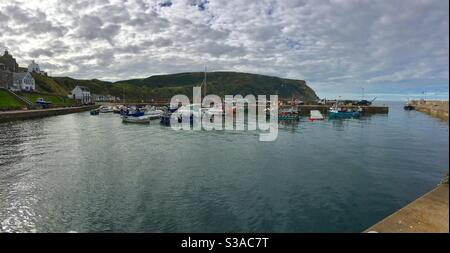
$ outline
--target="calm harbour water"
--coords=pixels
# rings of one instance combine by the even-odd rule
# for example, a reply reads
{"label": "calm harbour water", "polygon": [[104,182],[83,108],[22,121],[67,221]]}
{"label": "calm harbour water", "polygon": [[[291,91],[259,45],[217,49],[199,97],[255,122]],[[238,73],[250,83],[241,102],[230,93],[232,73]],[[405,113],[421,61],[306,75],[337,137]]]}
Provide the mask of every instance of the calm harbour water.
{"label": "calm harbour water", "polygon": [[448,171],[449,157],[449,126],[416,111],[404,112],[401,103],[391,103],[389,115],[376,115],[350,120],[330,120],[311,122],[303,118],[297,125],[281,125],[277,141],[267,143],[259,142],[257,132],[176,132],[154,121],[150,126],[123,124],[117,115],[105,114],[94,117],[87,112],[19,122],[0,123],[0,231],[7,232],[287,232],[360,232],[436,186]]}

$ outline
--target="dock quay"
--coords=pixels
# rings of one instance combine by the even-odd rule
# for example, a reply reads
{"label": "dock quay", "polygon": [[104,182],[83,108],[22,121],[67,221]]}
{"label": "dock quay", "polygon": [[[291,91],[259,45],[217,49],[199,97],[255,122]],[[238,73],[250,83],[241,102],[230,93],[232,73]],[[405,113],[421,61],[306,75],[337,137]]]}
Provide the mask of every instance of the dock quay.
{"label": "dock quay", "polygon": [[449,233],[449,188],[448,181],[438,186],[434,189],[396,212],[376,224],[365,231],[365,233]]}
{"label": "dock quay", "polygon": [[89,106],[70,107],[60,108],[44,109],[34,110],[30,110],[12,111],[0,112],[0,122],[4,122],[30,119],[46,117],[74,113],[86,111],[90,110],[97,107],[94,105],[87,105]]}
{"label": "dock quay", "polygon": [[[388,106],[350,106],[346,105],[345,107],[351,109],[355,109],[362,108],[364,114],[386,114],[390,111]],[[311,111],[314,110],[320,111],[323,114],[327,114],[331,106],[327,105],[298,105],[300,114],[305,116],[310,114]]]}
{"label": "dock quay", "polygon": [[409,103],[414,109],[414,110],[422,112],[427,114],[431,116],[447,122],[449,121],[449,101],[427,100],[414,100],[409,102]]}

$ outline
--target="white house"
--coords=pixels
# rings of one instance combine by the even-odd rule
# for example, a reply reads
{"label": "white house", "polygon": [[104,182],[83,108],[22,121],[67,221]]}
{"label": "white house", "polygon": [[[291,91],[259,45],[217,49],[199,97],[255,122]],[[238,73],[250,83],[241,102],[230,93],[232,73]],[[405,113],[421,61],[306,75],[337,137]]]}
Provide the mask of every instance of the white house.
{"label": "white house", "polygon": [[73,99],[78,100],[83,104],[88,104],[92,103],[90,90],[86,87],[82,86],[76,86],[71,92],[68,96]]}
{"label": "white house", "polygon": [[32,61],[29,65],[28,68],[28,72],[33,73],[37,73],[43,75],[47,75],[47,73],[43,71],[42,72],[38,64],[33,60]]}
{"label": "white house", "polygon": [[13,73],[13,85],[10,89],[17,90],[34,91],[35,89],[35,81],[33,77],[30,72],[22,72],[20,73]]}

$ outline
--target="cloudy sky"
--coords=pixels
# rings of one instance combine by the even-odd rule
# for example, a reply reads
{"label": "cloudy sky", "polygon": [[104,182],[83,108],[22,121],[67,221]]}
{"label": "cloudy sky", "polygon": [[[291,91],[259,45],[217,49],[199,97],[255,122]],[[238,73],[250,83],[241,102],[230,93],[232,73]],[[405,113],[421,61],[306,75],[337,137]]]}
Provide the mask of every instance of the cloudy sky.
{"label": "cloudy sky", "polygon": [[33,58],[53,76],[66,75],[77,78],[88,79],[119,80],[160,74],[202,70],[205,64],[210,71],[225,70],[257,73],[305,80],[323,97],[332,94],[360,94],[363,87],[367,94],[388,94],[400,97],[417,95],[423,92],[432,95],[448,97],[449,71],[449,0],[443,0],[310,0],[261,1],[187,0],[14,0],[0,0],[0,51],[7,47],[22,65],[27,65]]}

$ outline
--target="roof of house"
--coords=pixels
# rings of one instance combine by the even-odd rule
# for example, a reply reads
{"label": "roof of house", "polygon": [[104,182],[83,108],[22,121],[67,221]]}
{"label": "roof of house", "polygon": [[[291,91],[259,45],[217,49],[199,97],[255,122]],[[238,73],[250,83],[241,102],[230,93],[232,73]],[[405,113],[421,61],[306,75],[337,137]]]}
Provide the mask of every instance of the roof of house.
{"label": "roof of house", "polygon": [[13,81],[15,82],[19,80],[21,80],[29,73],[27,72],[21,72],[17,73],[13,73]]}
{"label": "roof of house", "polygon": [[76,89],[78,87],[83,91],[90,92],[89,88],[88,88],[84,86],[77,86],[73,89]]}

